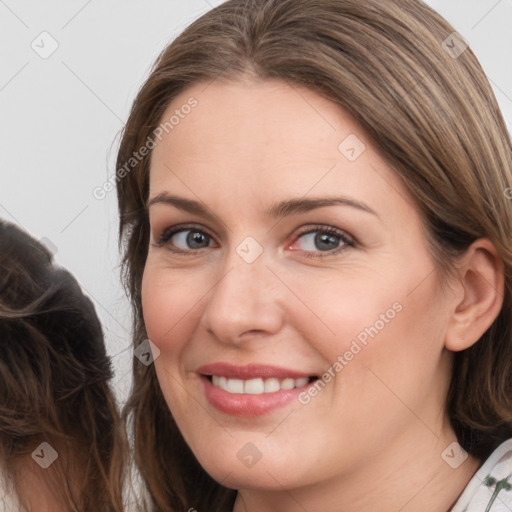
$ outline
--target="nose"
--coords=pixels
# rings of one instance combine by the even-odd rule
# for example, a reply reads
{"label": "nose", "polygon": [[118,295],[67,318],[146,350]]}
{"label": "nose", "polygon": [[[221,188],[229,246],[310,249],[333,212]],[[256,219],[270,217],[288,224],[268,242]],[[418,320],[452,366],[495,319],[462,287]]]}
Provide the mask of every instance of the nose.
{"label": "nose", "polygon": [[234,345],[243,343],[252,338],[261,339],[279,332],[283,325],[284,320],[283,295],[283,286],[268,267],[263,256],[251,263],[246,262],[235,253],[222,268],[222,273],[210,293],[201,321],[205,329],[222,343]]}

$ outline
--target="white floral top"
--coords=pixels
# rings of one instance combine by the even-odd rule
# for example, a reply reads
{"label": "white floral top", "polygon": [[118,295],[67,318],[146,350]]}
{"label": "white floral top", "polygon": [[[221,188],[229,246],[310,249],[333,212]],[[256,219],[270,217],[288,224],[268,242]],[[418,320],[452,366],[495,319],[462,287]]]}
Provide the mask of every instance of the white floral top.
{"label": "white floral top", "polygon": [[450,512],[512,512],[512,438],[500,444],[475,474]]}

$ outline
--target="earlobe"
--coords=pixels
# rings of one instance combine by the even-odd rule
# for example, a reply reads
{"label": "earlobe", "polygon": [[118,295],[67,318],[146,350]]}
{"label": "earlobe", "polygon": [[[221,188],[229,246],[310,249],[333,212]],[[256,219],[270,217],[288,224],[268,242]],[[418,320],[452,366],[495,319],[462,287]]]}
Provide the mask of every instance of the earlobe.
{"label": "earlobe", "polygon": [[445,347],[452,351],[461,351],[475,344],[493,323],[500,311],[503,303],[504,285],[504,266],[493,244],[487,239],[477,239],[469,248],[459,264],[460,281],[463,291],[463,297],[458,299],[454,306],[452,316],[445,337]]}

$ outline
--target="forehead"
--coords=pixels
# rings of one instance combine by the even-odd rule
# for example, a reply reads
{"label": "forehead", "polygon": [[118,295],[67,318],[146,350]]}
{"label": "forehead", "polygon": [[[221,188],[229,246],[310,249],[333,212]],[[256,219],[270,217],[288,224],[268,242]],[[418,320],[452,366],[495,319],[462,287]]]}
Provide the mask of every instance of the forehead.
{"label": "forehead", "polygon": [[[230,153],[258,160],[268,157],[292,160],[301,157],[309,156],[317,160],[319,155],[316,146],[321,141],[336,150],[336,143],[344,124],[346,130],[354,129],[341,122],[335,104],[309,90],[280,81],[247,81],[240,82],[218,82],[196,84],[186,90],[173,100],[163,117],[164,122],[180,109],[188,110],[185,106],[191,97],[197,101],[197,105],[174,126],[165,141],[156,152],[173,148],[175,159],[185,156],[180,150],[185,142],[187,153],[186,158],[212,156],[219,152],[226,158],[225,148],[230,145]],[[283,148],[295,150],[291,152],[282,152]],[[332,155],[324,155],[324,159],[332,159]]]}
{"label": "forehead", "polygon": [[173,100],[162,118],[162,123],[174,121],[153,150],[150,181],[150,197],[169,190],[215,198],[225,198],[231,195],[249,201],[257,196],[260,203],[271,196],[301,196],[318,193],[347,193],[361,200],[371,202],[394,201],[411,202],[401,181],[374,148],[363,129],[347,111],[335,103],[306,88],[280,81],[257,81],[223,82],[217,80],[210,83],[198,83],[188,88]]}

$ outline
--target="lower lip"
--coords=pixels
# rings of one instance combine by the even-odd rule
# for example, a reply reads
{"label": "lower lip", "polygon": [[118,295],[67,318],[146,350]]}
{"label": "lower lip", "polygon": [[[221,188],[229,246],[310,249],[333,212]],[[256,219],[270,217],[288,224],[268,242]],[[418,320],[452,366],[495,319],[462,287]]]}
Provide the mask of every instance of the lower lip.
{"label": "lower lip", "polygon": [[230,393],[218,387],[213,385],[207,377],[201,375],[201,380],[203,384],[206,396],[209,402],[220,411],[233,416],[242,417],[253,417],[263,415],[281,407],[283,407],[298,399],[298,396],[308,388],[313,383],[309,383],[302,387],[289,390],[281,390],[276,392],[260,394],[256,395],[252,394],[238,394]]}

